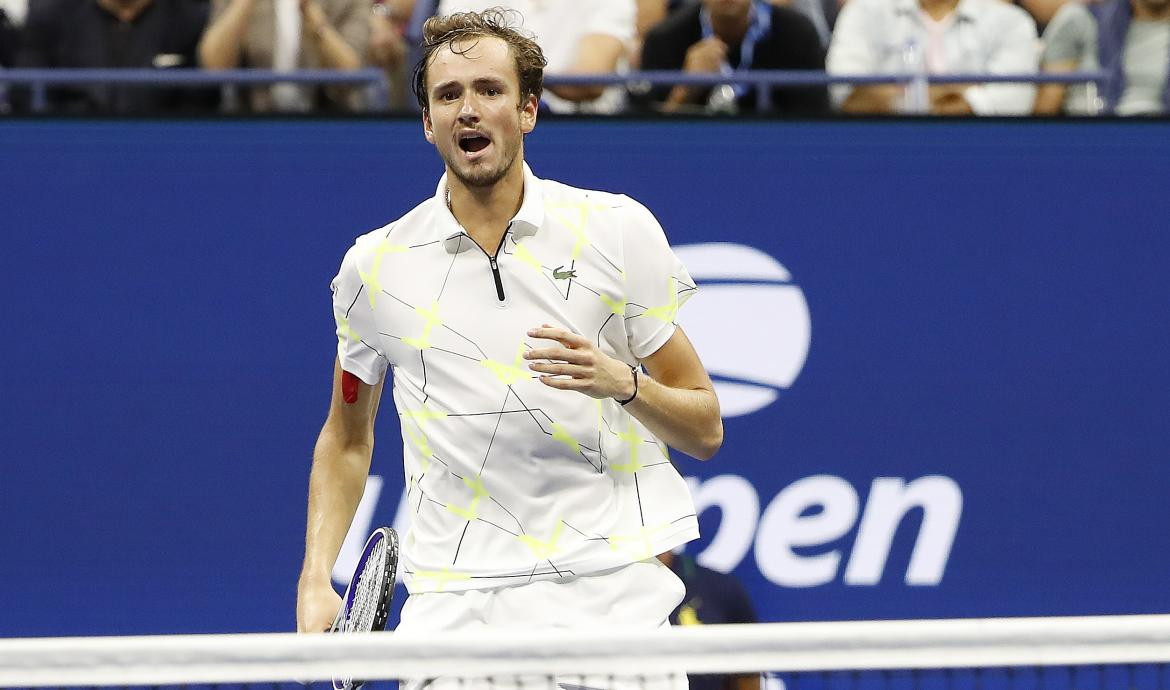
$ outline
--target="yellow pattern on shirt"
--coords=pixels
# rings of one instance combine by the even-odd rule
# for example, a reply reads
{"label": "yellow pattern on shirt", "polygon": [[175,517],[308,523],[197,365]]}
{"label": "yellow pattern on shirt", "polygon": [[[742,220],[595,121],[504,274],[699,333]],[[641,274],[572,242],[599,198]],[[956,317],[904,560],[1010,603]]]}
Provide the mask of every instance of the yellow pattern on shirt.
{"label": "yellow pattern on shirt", "polygon": [[407,246],[391,244],[388,239],[383,239],[374,249],[374,254],[370,271],[367,273],[358,268],[359,277],[367,289],[367,295],[371,308],[375,308],[377,295],[382,292],[382,285],[379,277],[384,256],[389,253],[402,253],[409,250]]}

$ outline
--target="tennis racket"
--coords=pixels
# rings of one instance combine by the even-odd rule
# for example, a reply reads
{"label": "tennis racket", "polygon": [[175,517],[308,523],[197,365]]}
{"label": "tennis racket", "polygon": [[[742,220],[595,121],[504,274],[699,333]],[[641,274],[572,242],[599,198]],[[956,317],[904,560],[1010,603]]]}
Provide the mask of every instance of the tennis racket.
{"label": "tennis racket", "polygon": [[[367,540],[330,631],[343,633],[380,631],[385,629],[395,582],[399,551],[398,535],[393,528],[382,527],[375,530]],[[333,678],[334,690],[358,690],[365,682],[346,678]]]}

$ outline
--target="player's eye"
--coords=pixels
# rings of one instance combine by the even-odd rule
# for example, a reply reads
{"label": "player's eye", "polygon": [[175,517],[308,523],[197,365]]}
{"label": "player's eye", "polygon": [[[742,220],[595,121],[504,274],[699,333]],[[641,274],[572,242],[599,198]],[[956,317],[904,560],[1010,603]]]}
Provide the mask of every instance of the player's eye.
{"label": "player's eye", "polygon": [[488,97],[494,97],[500,95],[500,90],[494,87],[487,87],[484,92]]}

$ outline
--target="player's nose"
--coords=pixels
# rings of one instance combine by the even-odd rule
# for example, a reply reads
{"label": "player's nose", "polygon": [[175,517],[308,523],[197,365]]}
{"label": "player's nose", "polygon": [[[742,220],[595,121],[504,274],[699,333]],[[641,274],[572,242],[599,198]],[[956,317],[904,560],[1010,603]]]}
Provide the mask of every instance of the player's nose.
{"label": "player's nose", "polygon": [[461,122],[473,122],[478,120],[478,109],[472,97],[465,97],[462,101],[458,116]]}

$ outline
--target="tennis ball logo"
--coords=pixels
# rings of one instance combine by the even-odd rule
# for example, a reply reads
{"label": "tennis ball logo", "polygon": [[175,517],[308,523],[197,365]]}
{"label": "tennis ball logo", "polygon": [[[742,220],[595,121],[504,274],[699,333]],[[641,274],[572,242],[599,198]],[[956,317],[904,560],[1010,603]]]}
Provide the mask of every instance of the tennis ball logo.
{"label": "tennis ball logo", "polygon": [[774,402],[782,391],[791,387],[803,368],[811,341],[811,320],[804,295],[784,266],[767,253],[746,245],[727,243],[704,243],[676,246],[675,251],[701,289],[679,313],[679,323],[694,344],[712,378],[724,417],[740,416],[760,410]]}

